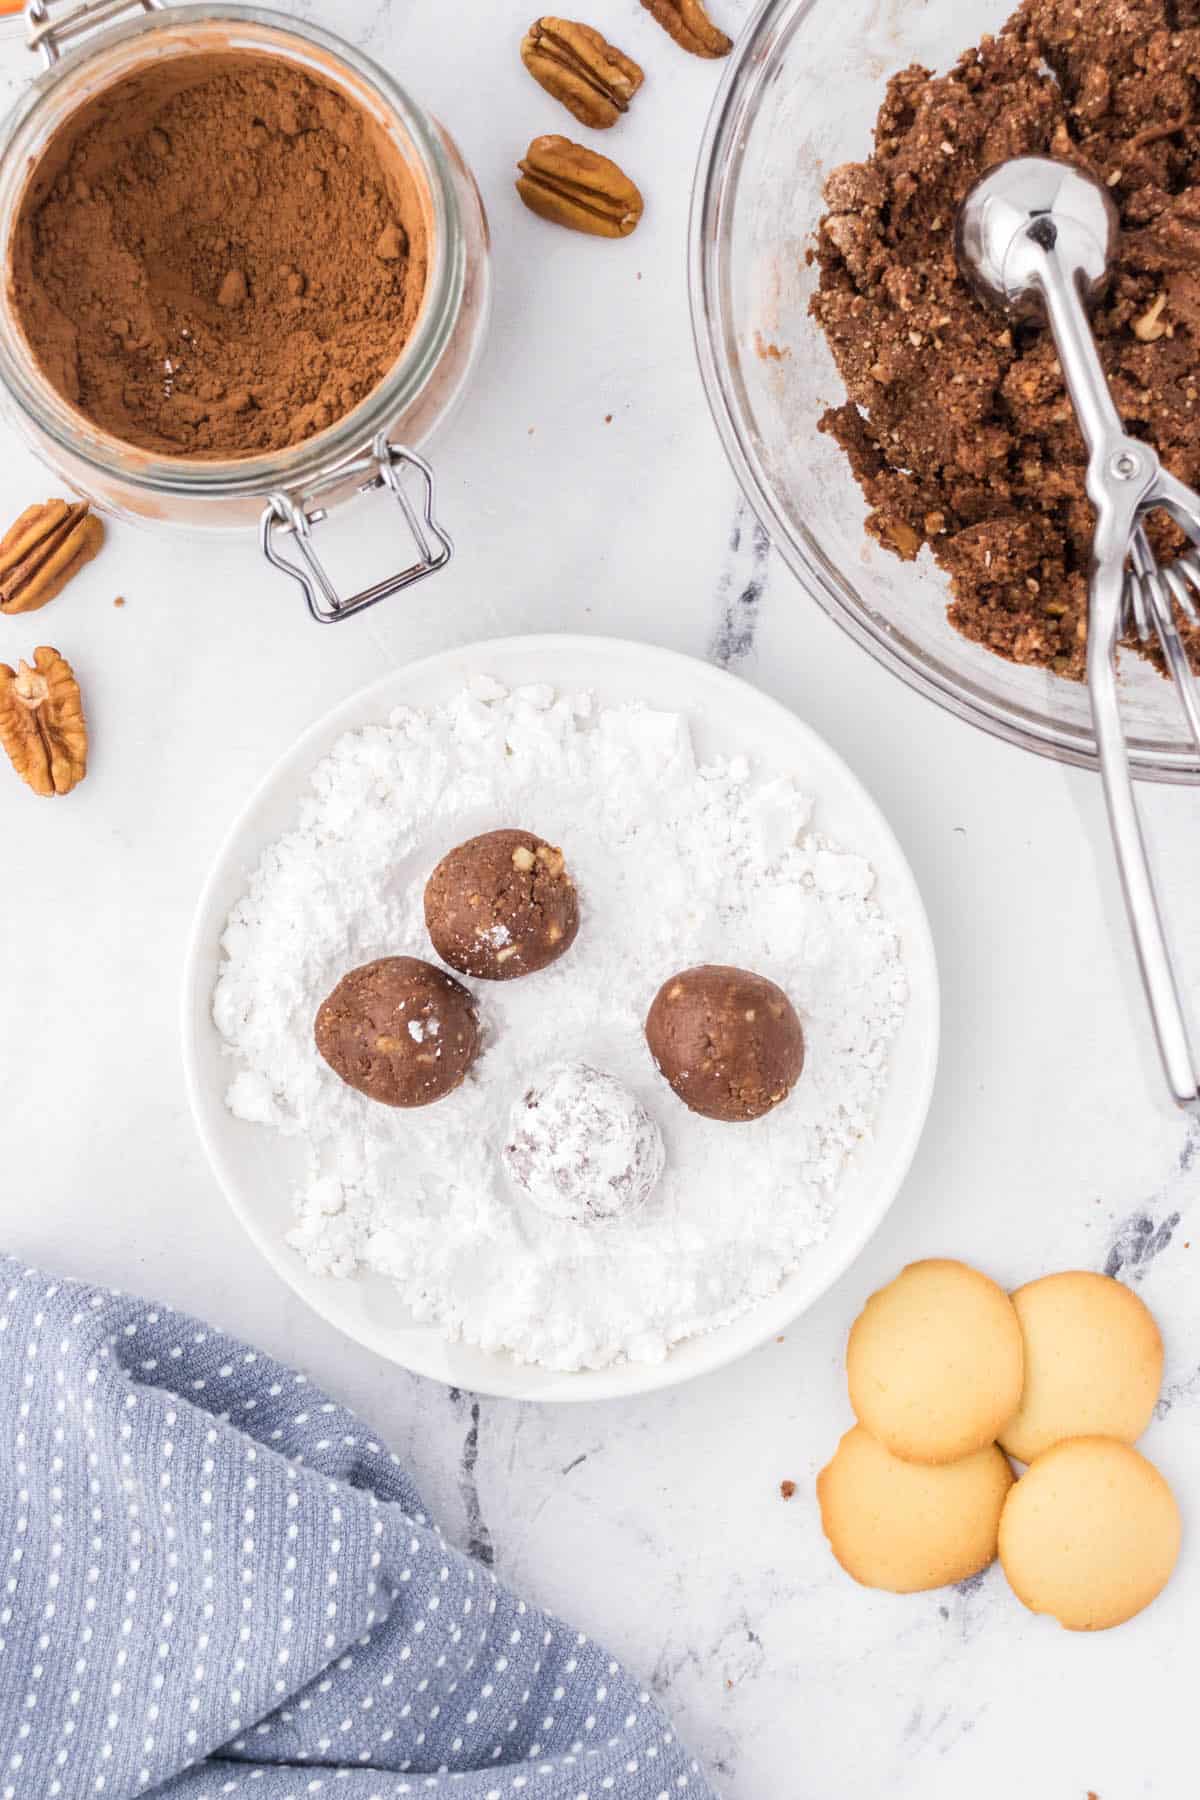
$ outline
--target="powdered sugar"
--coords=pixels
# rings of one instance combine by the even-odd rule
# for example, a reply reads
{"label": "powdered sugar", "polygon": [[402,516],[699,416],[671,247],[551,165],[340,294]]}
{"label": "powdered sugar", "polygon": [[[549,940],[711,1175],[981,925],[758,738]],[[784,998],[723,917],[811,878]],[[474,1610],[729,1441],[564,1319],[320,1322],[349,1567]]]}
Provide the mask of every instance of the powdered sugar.
{"label": "powdered sugar", "polygon": [[[896,936],[872,898],[872,868],[810,829],[813,807],[791,781],[733,756],[698,769],[684,717],[634,706],[597,711],[587,697],[478,682],[442,709],[400,709],[387,725],[345,735],[316,769],[296,827],[265,854],[228,923],[213,1015],[239,1065],[227,1098],[236,1115],[300,1139],[308,1162],[291,1243],[313,1269],[341,1277],[368,1266],[392,1277],[410,1314],[479,1346],[563,1369],[662,1357],[672,1341],[725,1322],[771,1291],[827,1228],[845,1161],[871,1126],[907,991]],[[423,885],[438,858],[467,837],[502,826],[528,829],[563,848],[579,889],[582,923],[576,944],[556,965],[520,981],[470,984],[480,1007],[484,1050],[460,1090],[423,1110],[393,1111],[349,1090],[319,1058],[311,1034],[316,1007],[349,968],[387,954],[433,955],[423,923]],[[806,1069],[792,1097],[763,1121],[727,1126],[687,1112],[655,1071],[641,1031],[648,1004],[667,975],[704,960],[737,964],[771,977],[788,992],[805,1026]],[[596,1227],[549,1218],[509,1181],[500,1158],[513,1104],[547,1063],[582,1060],[617,1077],[649,1111],[666,1140],[666,1171],[641,1210]]]}
{"label": "powdered sugar", "polygon": [[513,1181],[548,1215],[582,1224],[599,1224],[630,1215],[650,1197],[664,1170],[665,1154],[661,1132],[644,1106],[611,1074],[580,1061],[557,1063],[540,1072],[514,1102],[501,1152],[504,1164]]}

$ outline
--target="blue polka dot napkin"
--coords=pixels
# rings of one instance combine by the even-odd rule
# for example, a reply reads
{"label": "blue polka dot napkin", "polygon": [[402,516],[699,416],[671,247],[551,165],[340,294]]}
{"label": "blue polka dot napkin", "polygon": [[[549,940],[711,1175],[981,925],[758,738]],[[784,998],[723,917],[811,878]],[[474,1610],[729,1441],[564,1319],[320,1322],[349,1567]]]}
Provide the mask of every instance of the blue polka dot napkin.
{"label": "blue polka dot napkin", "polygon": [[394,1456],[358,1419],[295,1372],[204,1324],[142,1300],[64,1280],[0,1259],[0,1800],[123,1800],[150,1791],[182,1800],[398,1800],[402,1796],[461,1796],[463,1800],[712,1800],[712,1790],[647,1693],[597,1645],[506,1592],[487,1569],[447,1547]]}

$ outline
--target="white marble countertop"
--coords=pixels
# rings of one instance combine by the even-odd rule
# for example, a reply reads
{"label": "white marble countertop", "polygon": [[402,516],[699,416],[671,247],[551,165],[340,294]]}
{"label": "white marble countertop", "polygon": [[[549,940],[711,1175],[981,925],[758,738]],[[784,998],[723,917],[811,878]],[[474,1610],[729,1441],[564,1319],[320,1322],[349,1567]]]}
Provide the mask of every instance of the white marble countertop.
{"label": "white marble countertop", "polygon": [[[503,1578],[602,1637],[647,1675],[729,1800],[1001,1800],[1017,1783],[1030,1800],[1172,1800],[1194,1787],[1192,1738],[1200,1569],[1200,1325],[1190,1270],[1200,1254],[1197,1142],[1165,1099],[1122,916],[1097,780],[995,743],[911,694],[843,636],[756,540],[706,412],[690,345],[683,255],[692,160],[719,68],[677,54],[634,0],[606,0],[587,14],[653,71],[616,150],[652,198],[637,239],[614,247],[555,232],[524,212],[512,191],[513,162],[533,133],[571,125],[520,69],[515,46],[532,10],[517,0],[294,0],[294,9],[344,31],[388,63],[453,129],[478,176],[493,225],[498,308],[485,360],[463,412],[434,448],[457,560],[435,583],[332,632],[309,624],[296,590],[264,569],[252,542],[167,541],[117,526],[104,556],[38,621],[0,621],[0,656],[12,660],[49,635],[79,667],[95,728],[92,773],[70,803],[43,805],[0,769],[0,919],[4,991],[0,1057],[0,1242],[55,1269],[139,1289],[215,1318],[312,1371],[390,1435],[453,1537],[490,1558]],[[475,1399],[399,1373],[312,1318],[249,1247],[215,1187],[191,1125],[179,1062],[177,1010],[184,941],[201,880],[247,789],[315,716],[395,662],[490,635],[561,629],[640,637],[727,662],[826,734],[876,794],[911,858],[934,924],[944,983],[944,1055],[930,1122],[911,1177],[884,1228],[851,1273],[779,1343],[694,1386],[629,1403],[552,1410]],[[1021,1610],[996,1570],[958,1590],[900,1599],[857,1589],[830,1560],[814,1506],[812,1479],[849,1420],[840,1363],[846,1329],[865,1295],[914,1255],[963,1255],[1010,1283],[1060,1266],[1122,1267],[1160,1317],[1169,1351],[1164,1403],[1145,1444],[1178,1488],[1188,1532],[1177,1580],[1149,1613],[1117,1632],[1075,1638]],[[1160,788],[1144,801],[1193,992],[1200,992],[1200,796]],[[0,441],[5,520],[56,487],[6,432]],[[26,54],[0,39],[4,83],[16,90]],[[746,16],[746,0],[721,0],[727,24]]]}

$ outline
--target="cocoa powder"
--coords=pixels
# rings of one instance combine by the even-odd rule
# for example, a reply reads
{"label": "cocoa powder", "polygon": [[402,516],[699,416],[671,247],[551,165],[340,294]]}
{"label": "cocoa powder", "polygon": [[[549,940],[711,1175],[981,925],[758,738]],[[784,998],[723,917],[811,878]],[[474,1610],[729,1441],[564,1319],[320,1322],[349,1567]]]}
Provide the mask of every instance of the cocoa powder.
{"label": "cocoa powder", "polygon": [[14,305],[34,356],[52,385],[96,426],[145,451],[192,458],[241,457],[285,449],[328,427],[362,401],[394,365],[413,329],[425,286],[428,251],[425,195],[398,150],[360,105],[297,67],[247,53],[194,54],[160,63],[102,92],[65,123],[36,167],[20,211],[10,272]]}

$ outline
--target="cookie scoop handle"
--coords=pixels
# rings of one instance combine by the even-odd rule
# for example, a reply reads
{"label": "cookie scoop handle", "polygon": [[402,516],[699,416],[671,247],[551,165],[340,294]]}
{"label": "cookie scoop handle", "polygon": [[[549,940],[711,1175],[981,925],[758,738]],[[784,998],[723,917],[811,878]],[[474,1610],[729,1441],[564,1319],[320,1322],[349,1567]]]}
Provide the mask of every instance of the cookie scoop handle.
{"label": "cookie scoop handle", "polygon": [[1179,1107],[1200,1112],[1200,1085],[1182,1000],[1136,802],[1117,690],[1116,654],[1123,623],[1127,580],[1126,565],[1141,513],[1160,484],[1162,471],[1155,450],[1125,432],[1100,362],[1075,270],[1066,265],[1053,243],[1033,246],[1030,266],[1043,299],[1067,385],[1089,453],[1087,488],[1096,516],[1089,586],[1088,687],[1107,806],[1125,901],[1163,1066],[1172,1097]]}
{"label": "cookie scoop handle", "polygon": [[956,248],[963,274],[983,299],[1013,316],[1047,319],[1088,454],[1086,486],[1096,517],[1090,573],[1087,664],[1090,701],[1114,847],[1143,982],[1170,1092],[1179,1107],[1200,1112],[1200,1084],[1183,1004],[1138,811],[1118,698],[1116,656],[1125,617],[1128,561],[1143,512],[1164,501],[1169,482],[1152,447],[1129,435],[1115,406],[1090,325],[1087,307],[1105,290],[1119,233],[1115,208],[1104,188],[1083,170],[1046,158],[1019,158],[994,168],[965,196],[956,225]]}
{"label": "cookie scoop handle", "polygon": [[1186,1018],[1139,816],[1119,707],[1115,659],[1116,631],[1106,643],[1095,623],[1099,616],[1120,615],[1125,579],[1123,541],[1118,552],[1094,563],[1091,578],[1088,677],[1093,718],[1111,828],[1126,905],[1167,1082],[1177,1106],[1200,1112],[1200,1092]]}

